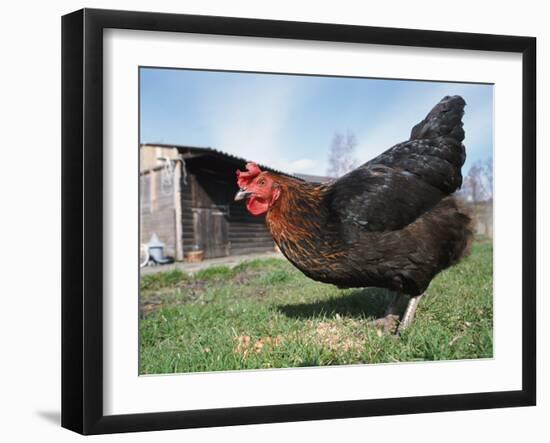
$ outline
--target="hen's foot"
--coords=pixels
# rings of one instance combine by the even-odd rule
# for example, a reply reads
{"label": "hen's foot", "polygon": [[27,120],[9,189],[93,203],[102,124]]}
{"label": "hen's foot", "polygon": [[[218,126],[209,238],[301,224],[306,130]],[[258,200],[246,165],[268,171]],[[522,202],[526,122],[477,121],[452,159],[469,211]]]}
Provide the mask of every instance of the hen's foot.
{"label": "hen's foot", "polygon": [[384,317],[376,319],[377,320],[372,321],[372,325],[385,334],[395,334],[397,331],[399,323],[399,316],[395,314],[389,314]]}
{"label": "hen's foot", "polygon": [[401,301],[404,296],[403,294],[396,294],[391,302],[386,309],[384,316],[380,318],[373,321],[372,323],[377,329],[382,330],[387,334],[392,334],[396,333],[398,328],[399,322],[399,306]]}
{"label": "hen's foot", "polygon": [[409,327],[413,322],[418,305],[424,294],[419,294],[421,295],[415,296],[410,298],[408,305],[397,329],[397,334],[399,334]]}

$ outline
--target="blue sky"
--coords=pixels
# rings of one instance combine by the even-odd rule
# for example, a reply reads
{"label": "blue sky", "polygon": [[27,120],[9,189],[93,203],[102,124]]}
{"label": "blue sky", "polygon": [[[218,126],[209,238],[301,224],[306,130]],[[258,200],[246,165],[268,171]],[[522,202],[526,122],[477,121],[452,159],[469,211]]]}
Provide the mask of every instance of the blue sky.
{"label": "blue sky", "polygon": [[141,142],[208,146],[292,173],[298,172],[325,175],[330,144],[335,132],[352,131],[357,137],[356,159],[362,164],[397,143],[408,139],[411,130],[443,96],[459,94],[467,101],[464,123],[467,160],[462,172],[466,173],[473,162],[492,157],[493,137],[493,87],[489,85],[375,79],[219,72],[149,68],[141,68],[140,98],[141,102]]}

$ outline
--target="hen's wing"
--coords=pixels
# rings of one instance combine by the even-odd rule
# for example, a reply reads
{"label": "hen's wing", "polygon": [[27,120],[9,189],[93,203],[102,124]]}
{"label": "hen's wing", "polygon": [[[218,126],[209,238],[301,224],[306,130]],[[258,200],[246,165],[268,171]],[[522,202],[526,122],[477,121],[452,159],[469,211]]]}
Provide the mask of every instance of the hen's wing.
{"label": "hen's wing", "polygon": [[462,184],[461,168],[465,159],[465,150],[462,142],[464,138],[462,119],[465,103],[460,96],[443,98],[432,110],[425,119],[413,128],[410,139],[391,148],[375,158],[332,183],[327,189],[325,196],[331,220],[343,224],[342,230],[357,228],[362,230],[377,231],[397,230],[407,225],[436,204],[444,197],[456,191]]}

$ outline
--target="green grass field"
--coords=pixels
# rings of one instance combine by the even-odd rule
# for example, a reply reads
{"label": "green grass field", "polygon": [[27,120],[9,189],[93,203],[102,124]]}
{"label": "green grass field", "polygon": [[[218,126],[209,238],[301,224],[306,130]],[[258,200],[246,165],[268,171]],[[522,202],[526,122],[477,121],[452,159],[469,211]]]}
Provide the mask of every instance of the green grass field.
{"label": "green grass field", "polygon": [[175,271],[144,276],[141,282],[140,359],[140,374],[148,374],[349,364],[483,358],[492,357],[492,243],[486,240],[475,244],[471,255],[456,266],[443,272],[434,279],[419,306],[415,322],[400,338],[382,334],[368,322],[382,314],[392,295],[387,291],[373,288],[340,290],[333,286],[311,281],[283,259],[270,259],[245,262],[232,269],[225,267],[212,267],[191,276]]}

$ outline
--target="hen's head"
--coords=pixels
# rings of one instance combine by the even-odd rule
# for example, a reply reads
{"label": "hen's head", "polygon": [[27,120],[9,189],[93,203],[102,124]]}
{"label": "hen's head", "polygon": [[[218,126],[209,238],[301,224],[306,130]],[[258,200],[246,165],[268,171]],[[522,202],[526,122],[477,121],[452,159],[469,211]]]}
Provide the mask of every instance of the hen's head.
{"label": "hen's head", "polygon": [[247,199],[247,208],[250,213],[257,216],[264,214],[270,209],[280,196],[281,189],[279,185],[271,174],[260,169],[256,163],[248,163],[246,166],[247,171],[236,171],[237,177],[237,183],[240,189],[235,196],[235,201]]}

